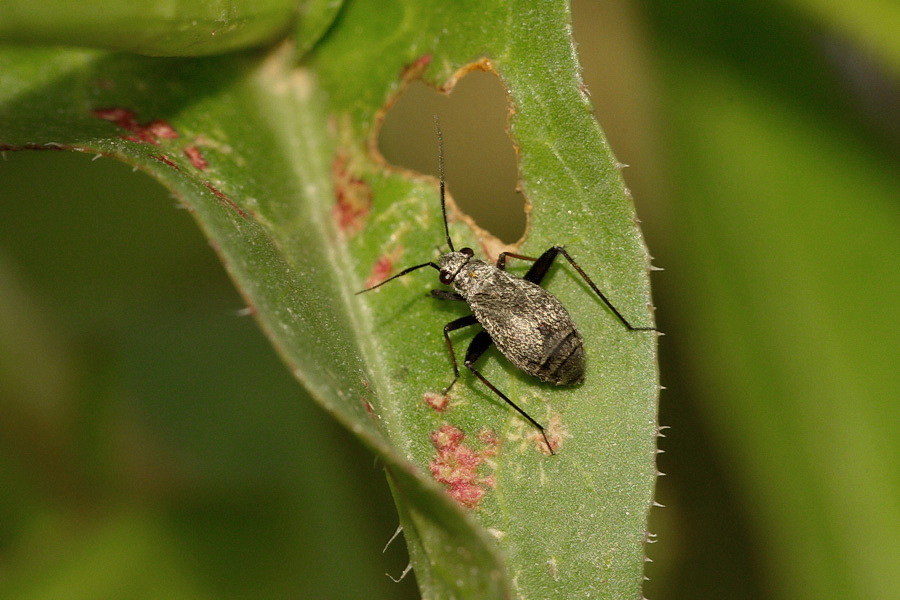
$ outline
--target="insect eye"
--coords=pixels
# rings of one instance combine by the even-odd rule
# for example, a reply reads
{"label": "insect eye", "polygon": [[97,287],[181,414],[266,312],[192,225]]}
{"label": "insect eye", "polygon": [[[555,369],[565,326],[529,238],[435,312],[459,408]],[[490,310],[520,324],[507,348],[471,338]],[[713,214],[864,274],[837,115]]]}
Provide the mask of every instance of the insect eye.
{"label": "insect eye", "polygon": [[449,285],[453,279],[453,274],[447,271],[442,271],[439,276],[440,282],[445,285]]}
{"label": "insect eye", "polygon": [[460,252],[468,257],[473,257],[474,253],[472,249],[468,247],[463,247],[465,248],[460,249]]}

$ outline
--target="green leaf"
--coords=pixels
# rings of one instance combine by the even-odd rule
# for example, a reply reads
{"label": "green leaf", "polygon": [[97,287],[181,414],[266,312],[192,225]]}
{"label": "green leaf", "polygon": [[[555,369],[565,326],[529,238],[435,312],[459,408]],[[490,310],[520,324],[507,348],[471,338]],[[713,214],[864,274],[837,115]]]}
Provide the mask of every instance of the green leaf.
{"label": "green leaf", "polygon": [[[286,32],[297,15],[297,0],[180,0],[173,2],[161,2],[157,0],[132,0],[128,2],[101,0],[49,0],[38,2],[23,0],[7,0],[0,4],[0,42],[11,43],[86,46],[128,51],[157,56],[202,56],[272,42]],[[323,3],[310,0],[302,3],[304,19],[314,21],[322,13]]]}
{"label": "green leaf", "polygon": [[[519,252],[535,256],[552,245],[563,244],[633,325],[651,325],[647,255],[615,163],[593,119],[579,80],[563,2],[436,4],[353,2],[302,65],[294,66],[289,45],[268,52],[203,59],[152,59],[90,51],[4,49],[0,54],[0,145],[9,149],[62,147],[117,156],[154,175],[191,209],[285,362],[315,398],[382,458],[390,477],[419,585],[426,598],[638,597],[641,585],[646,524],[655,479],[657,370],[654,333],[627,331],[567,265],[560,263],[545,283],[568,307],[585,339],[588,361],[585,384],[568,389],[542,385],[491,351],[483,362],[483,374],[549,429],[558,453],[549,457],[537,432],[471,376],[464,375],[441,413],[425,402],[449,383],[452,372],[440,328],[465,310],[424,296],[437,283],[433,273],[412,274],[364,296],[353,295],[368,281],[407,265],[432,260],[443,237],[436,181],[393,171],[370,151],[379,111],[411,73],[443,86],[472,60],[495,71],[510,92],[512,137],[519,150],[521,185],[529,203],[529,229]],[[497,243],[465,226],[454,211],[450,230],[456,242],[494,253]],[[455,467],[452,459],[470,461],[451,493],[431,473]]]}

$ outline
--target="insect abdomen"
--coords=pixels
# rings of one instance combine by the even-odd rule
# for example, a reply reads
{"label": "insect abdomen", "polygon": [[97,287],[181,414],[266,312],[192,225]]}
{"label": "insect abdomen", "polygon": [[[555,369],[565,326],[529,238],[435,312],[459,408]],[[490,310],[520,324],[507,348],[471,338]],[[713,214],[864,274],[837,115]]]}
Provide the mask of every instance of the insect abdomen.
{"label": "insect abdomen", "polygon": [[567,334],[554,343],[548,344],[544,348],[551,348],[535,374],[543,380],[562,385],[574,385],[582,382],[584,374],[584,355],[583,342],[579,333],[572,327]]}

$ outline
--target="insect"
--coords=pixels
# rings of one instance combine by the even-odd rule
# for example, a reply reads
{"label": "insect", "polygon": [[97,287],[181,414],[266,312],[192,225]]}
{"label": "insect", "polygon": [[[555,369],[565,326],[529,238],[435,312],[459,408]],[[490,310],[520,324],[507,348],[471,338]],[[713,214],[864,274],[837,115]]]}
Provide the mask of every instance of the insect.
{"label": "insect", "polygon": [[[443,334],[451,357],[454,378],[442,393],[447,395],[461,375],[449,333],[455,330],[478,324],[482,327],[469,344],[463,364],[493,392],[515,410],[541,433],[550,453],[554,451],[544,427],[495,386],[474,365],[492,344],[517,368],[544,381],[560,385],[578,385],[584,380],[584,351],[583,340],[568,312],[559,300],[540,285],[557,256],[562,255],[617,318],[630,331],[657,331],[656,327],[636,327],[631,325],[562,246],[553,246],[536,258],[510,252],[501,252],[495,265],[475,258],[473,250],[467,247],[455,250],[450,236],[446,210],[443,147],[443,141],[438,120],[434,119],[439,146],[440,197],[446,240],[450,251],[442,255],[436,263],[431,261],[409,267],[371,287],[361,290],[357,294],[371,291],[393,280],[425,267],[431,267],[439,271],[439,282],[444,285],[452,285],[453,290],[433,289],[430,295],[436,299],[466,302],[472,313],[444,325]],[[505,270],[508,257],[534,263],[522,278],[516,277]]]}

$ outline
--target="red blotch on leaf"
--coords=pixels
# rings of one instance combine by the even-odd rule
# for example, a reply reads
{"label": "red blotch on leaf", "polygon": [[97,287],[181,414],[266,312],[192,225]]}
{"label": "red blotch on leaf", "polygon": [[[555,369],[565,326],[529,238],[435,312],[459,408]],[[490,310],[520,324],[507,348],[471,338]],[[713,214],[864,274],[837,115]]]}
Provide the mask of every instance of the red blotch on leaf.
{"label": "red blotch on leaf", "polygon": [[[147,143],[159,146],[161,140],[176,139],[180,137],[178,131],[165,120],[157,119],[145,124],[140,123],[132,110],[121,107],[112,107],[93,110],[94,115],[101,119],[112,122],[131,133],[131,135],[122,136],[125,140],[140,143]],[[192,144],[184,148],[183,152],[195,168],[204,170],[208,167],[208,163],[196,145]],[[174,165],[171,161],[163,160],[162,162]]]}
{"label": "red blotch on leaf", "polygon": [[95,109],[93,112],[98,118],[112,122],[133,134],[123,138],[129,141],[140,142],[159,145],[159,139],[173,139],[179,137],[178,133],[168,122],[161,120],[155,120],[143,125],[137,120],[134,111],[121,107],[111,107],[109,108]]}
{"label": "red blotch on leaf", "polygon": [[376,260],[373,266],[372,271],[364,283],[365,288],[369,288],[385,280],[391,275],[393,268],[393,260],[388,256],[383,256]]}
{"label": "red blotch on leaf", "polygon": [[489,456],[494,456],[498,454],[500,443],[500,441],[495,431],[491,429],[483,429],[478,434],[478,439],[483,445],[482,455],[486,457]]}
{"label": "red blotch on leaf", "polygon": [[[478,470],[488,456],[496,455],[496,444],[492,445],[488,451],[477,452],[464,443],[465,435],[460,429],[449,424],[445,424],[431,434],[432,443],[436,449],[435,457],[428,465],[435,480],[445,485],[450,496],[467,508],[475,508],[486,492],[486,487],[493,487],[494,479],[492,475],[484,477],[478,474]],[[478,437],[490,440],[490,435],[483,432]],[[492,439],[497,440],[495,434]]]}
{"label": "red blotch on leaf", "polygon": [[548,448],[547,443],[542,434],[536,430],[532,430],[528,437],[533,441],[541,452],[546,455],[550,455],[559,451],[565,438],[569,437],[567,430],[563,425],[561,417],[557,414],[553,414],[547,421],[545,432],[552,448],[553,452]]}
{"label": "red blotch on leaf", "polygon": [[336,200],[332,213],[340,231],[346,235],[352,235],[360,231],[371,207],[372,199],[371,190],[363,180],[353,175],[348,168],[348,157],[342,153],[337,155],[333,161],[331,171]]}
{"label": "red blotch on leaf", "polygon": [[202,184],[208,189],[223,203],[237,212],[242,218],[246,218],[247,214],[230,198],[207,181]]}
{"label": "red blotch on leaf", "polygon": [[444,412],[447,408],[449,404],[449,396],[445,394],[438,394],[431,392],[424,393],[424,401],[429,407],[440,413]]}
{"label": "red blotch on leaf", "polygon": [[420,77],[432,60],[432,54],[424,54],[412,62],[404,66],[401,72],[401,79],[406,80],[416,79]]}
{"label": "red blotch on leaf", "polygon": [[145,126],[145,129],[156,138],[175,139],[179,137],[178,132],[169,124],[165,121],[161,120],[156,120],[149,123]]}
{"label": "red blotch on leaf", "polygon": [[184,148],[183,152],[187,156],[194,167],[200,170],[205,170],[209,165],[198,148],[194,145],[191,145]]}
{"label": "red blotch on leaf", "polygon": [[166,156],[159,154],[154,154],[149,156],[150,157],[171,167],[176,170],[180,170],[177,164]]}
{"label": "red blotch on leaf", "polygon": [[120,107],[113,107],[111,108],[95,109],[93,112],[98,118],[113,122],[126,129],[131,129],[136,123],[134,112],[128,109]]}

